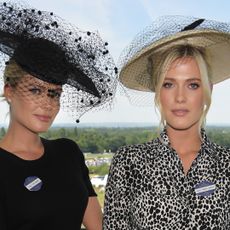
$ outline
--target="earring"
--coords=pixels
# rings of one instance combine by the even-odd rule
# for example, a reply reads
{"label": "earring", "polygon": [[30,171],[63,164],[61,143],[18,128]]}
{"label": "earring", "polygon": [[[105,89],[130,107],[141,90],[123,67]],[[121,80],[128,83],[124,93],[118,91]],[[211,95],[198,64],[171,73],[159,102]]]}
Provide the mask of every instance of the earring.
{"label": "earring", "polygon": [[9,98],[7,98],[7,102],[10,103],[11,103],[11,99]]}

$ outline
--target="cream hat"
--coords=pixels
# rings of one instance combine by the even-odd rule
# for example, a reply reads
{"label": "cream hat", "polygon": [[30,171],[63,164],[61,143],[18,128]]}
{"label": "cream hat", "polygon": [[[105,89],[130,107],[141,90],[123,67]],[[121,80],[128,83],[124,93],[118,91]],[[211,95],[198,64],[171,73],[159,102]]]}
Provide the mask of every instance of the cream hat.
{"label": "cream hat", "polygon": [[216,21],[183,16],[162,16],[155,21],[143,31],[137,35],[131,43],[122,53],[119,59],[120,74],[119,79],[124,86],[131,89],[148,92],[154,92],[154,85],[153,85],[149,69],[149,58],[154,59],[155,55],[160,55],[158,51],[162,48],[166,48],[175,44],[186,44],[204,48],[209,57],[209,61],[212,71],[211,80],[213,84],[220,82],[230,77],[230,24]]}

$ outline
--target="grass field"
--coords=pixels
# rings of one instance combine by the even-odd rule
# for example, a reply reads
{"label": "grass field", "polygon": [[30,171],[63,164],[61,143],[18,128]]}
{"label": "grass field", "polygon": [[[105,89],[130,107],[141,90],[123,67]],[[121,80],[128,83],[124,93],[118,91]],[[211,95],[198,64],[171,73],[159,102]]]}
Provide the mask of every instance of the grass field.
{"label": "grass field", "polygon": [[102,153],[96,154],[88,153],[84,153],[85,159],[89,159],[102,158],[112,158],[113,156],[113,154],[111,153]]}
{"label": "grass field", "polygon": [[[109,153],[97,154],[88,153],[84,154],[86,160],[91,159],[108,158],[112,158],[113,156],[113,154]],[[94,187],[96,194],[97,192],[97,197],[102,208],[103,208],[104,204],[104,196],[105,192],[101,187],[97,188]],[[103,166],[104,165],[96,167],[97,168],[103,170],[103,173],[97,172],[96,173],[90,172],[90,177],[96,176],[97,175],[108,174],[109,166],[110,165],[106,165],[106,169],[104,169],[105,165]],[[89,169],[92,169],[92,167],[89,167]]]}
{"label": "grass field", "polygon": [[94,188],[96,193],[97,193],[97,197],[102,208],[103,210],[104,204],[104,196],[105,192],[99,188]]}
{"label": "grass field", "polygon": [[[109,169],[109,165],[105,164],[105,165],[90,167],[88,167],[90,172],[90,178],[94,177],[92,176],[103,175],[108,174]],[[112,158],[114,154],[108,153],[99,154],[85,153],[85,159],[87,160],[91,159],[108,158]],[[94,187],[95,192],[97,193],[97,197],[99,201],[101,207],[103,210],[104,204],[104,198],[105,192],[103,188],[101,187],[98,188]],[[99,172],[98,170],[93,170],[97,172],[92,172],[92,168],[94,168],[94,167],[99,169]],[[101,170],[103,171],[100,172],[100,170]]]}

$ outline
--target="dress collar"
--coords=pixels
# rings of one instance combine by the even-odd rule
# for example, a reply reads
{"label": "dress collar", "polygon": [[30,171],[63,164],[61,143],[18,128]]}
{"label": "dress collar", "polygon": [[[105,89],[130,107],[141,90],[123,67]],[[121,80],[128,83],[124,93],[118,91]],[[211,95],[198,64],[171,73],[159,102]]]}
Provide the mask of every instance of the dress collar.
{"label": "dress collar", "polygon": [[[217,147],[218,146],[211,141],[210,140],[206,134],[205,130],[202,127],[200,134],[201,132],[201,139],[202,141],[200,149],[203,152],[208,153],[212,155],[217,155],[215,154],[216,152],[215,150]],[[160,134],[158,140],[159,138],[160,143],[166,146],[170,147],[170,142],[169,137],[168,137],[166,128],[164,128],[162,132]]]}

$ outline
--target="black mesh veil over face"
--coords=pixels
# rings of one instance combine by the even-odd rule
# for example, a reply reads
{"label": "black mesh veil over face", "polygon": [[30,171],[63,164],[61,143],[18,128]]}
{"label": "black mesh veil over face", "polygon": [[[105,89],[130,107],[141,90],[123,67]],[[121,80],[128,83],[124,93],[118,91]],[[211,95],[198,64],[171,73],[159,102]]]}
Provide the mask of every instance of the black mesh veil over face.
{"label": "black mesh veil over face", "polygon": [[3,62],[7,57],[13,60],[24,70],[30,75],[43,81],[58,85],[62,85],[62,92],[60,100],[61,108],[69,112],[76,118],[78,118],[90,109],[100,109],[110,107],[112,100],[113,100],[117,82],[117,69],[111,56],[108,50],[108,43],[103,41],[97,32],[82,31],[75,26],[68,23],[51,12],[40,11],[19,2],[7,1],[5,2],[0,2],[0,35],[1,67],[4,68]]}
{"label": "black mesh veil over face", "polygon": [[60,105],[60,100],[62,92],[62,87],[63,86],[52,83],[46,82],[27,74],[16,81],[16,82],[17,83],[10,87],[13,87],[14,94],[17,95],[18,99],[22,101],[27,104],[31,104],[31,103],[37,107],[45,108],[46,111],[59,109]]}

